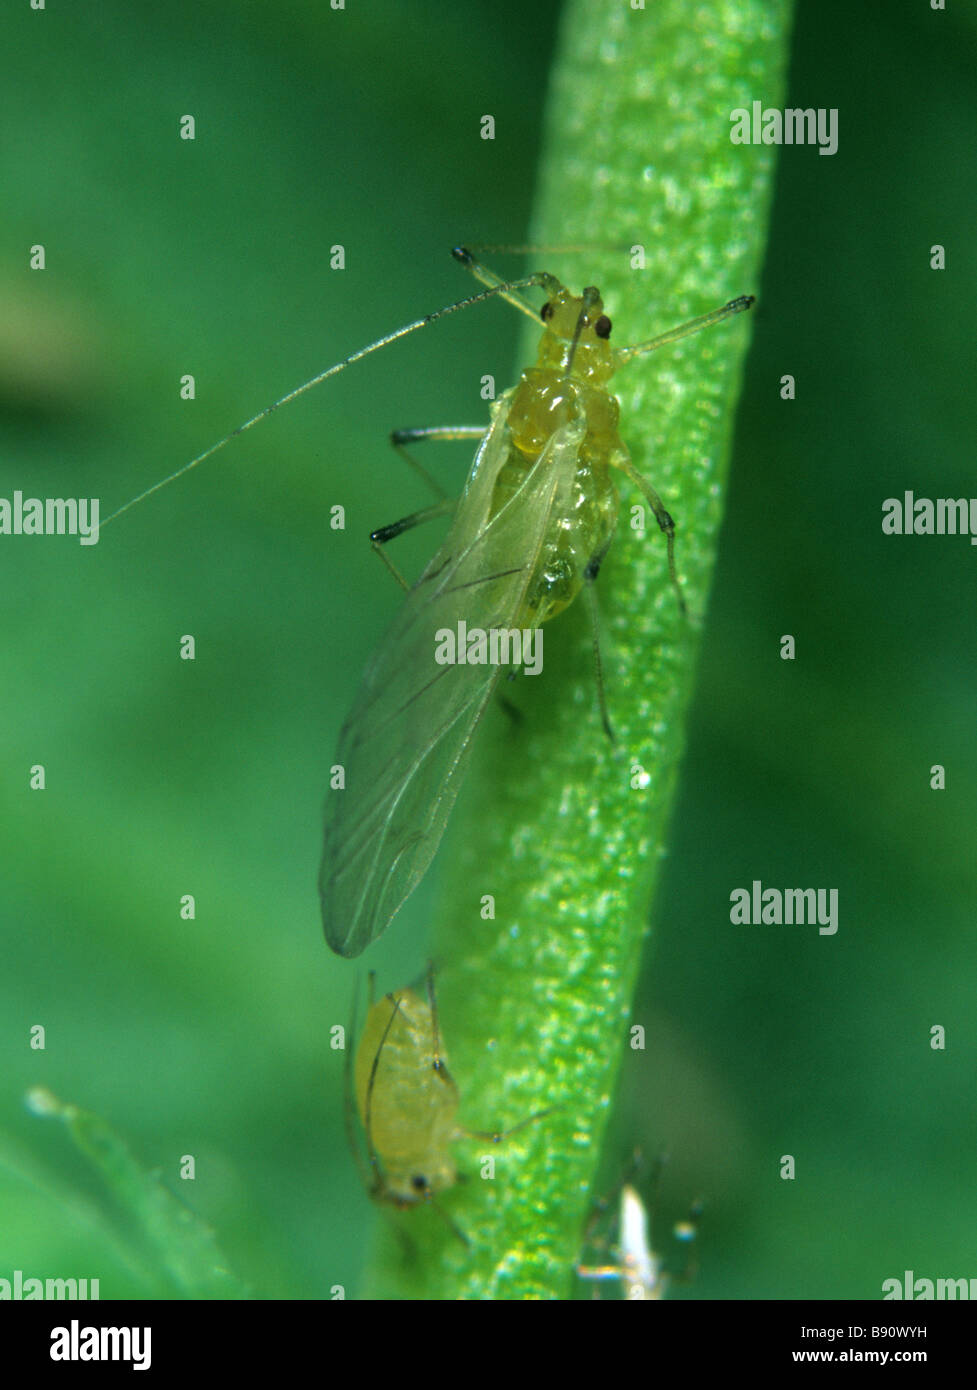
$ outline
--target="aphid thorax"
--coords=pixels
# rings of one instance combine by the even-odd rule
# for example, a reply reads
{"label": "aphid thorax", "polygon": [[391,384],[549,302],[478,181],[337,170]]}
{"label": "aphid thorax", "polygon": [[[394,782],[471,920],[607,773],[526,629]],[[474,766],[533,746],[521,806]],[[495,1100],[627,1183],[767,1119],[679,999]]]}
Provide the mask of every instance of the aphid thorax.
{"label": "aphid thorax", "polygon": [[542,623],[557,615],[578,596],[595,556],[598,565],[609,547],[616,527],[619,500],[609,469],[623,466],[628,456],[618,434],[619,405],[605,387],[616,367],[608,339],[612,328],[597,290],[590,287],[577,297],[548,276],[548,298],[540,313],[544,326],[535,365],[523,371],[518,384],[498,401],[493,417],[503,419],[508,450],[499,468],[490,509],[490,519],[517,495],[549,445],[555,467],[563,457],[568,474],[551,509],[534,558],[534,569],[526,589],[523,606],[512,626]]}

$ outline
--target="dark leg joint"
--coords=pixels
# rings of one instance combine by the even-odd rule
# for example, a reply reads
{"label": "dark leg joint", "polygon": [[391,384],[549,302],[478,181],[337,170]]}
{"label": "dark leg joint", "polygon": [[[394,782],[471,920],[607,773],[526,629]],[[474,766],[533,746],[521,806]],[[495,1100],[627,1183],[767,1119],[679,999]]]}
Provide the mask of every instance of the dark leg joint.
{"label": "dark leg joint", "polygon": [[400,521],[395,522],[377,529],[370,534],[371,543],[382,545],[402,534],[412,526],[412,518],[406,518]]}

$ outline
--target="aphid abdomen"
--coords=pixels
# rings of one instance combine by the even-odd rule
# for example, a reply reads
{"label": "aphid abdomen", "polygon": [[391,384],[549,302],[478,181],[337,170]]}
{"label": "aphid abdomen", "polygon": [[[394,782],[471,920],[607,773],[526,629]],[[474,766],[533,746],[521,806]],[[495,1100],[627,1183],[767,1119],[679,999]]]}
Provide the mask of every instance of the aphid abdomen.
{"label": "aphid abdomen", "polygon": [[529,590],[526,608],[534,623],[542,623],[557,615],[572,603],[584,585],[587,566],[592,557],[603,554],[612,539],[616,524],[618,496],[606,469],[594,470],[581,463],[574,476],[568,508],[562,516],[554,517],[545,539],[540,561]]}

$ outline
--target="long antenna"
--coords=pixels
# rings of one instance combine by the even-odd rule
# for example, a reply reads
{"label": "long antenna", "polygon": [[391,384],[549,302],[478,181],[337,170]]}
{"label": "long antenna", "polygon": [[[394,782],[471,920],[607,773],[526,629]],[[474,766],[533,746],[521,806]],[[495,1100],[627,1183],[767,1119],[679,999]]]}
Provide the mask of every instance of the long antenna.
{"label": "long antenna", "polygon": [[272,403],[172,473],[131,499],[100,523],[104,526],[204,462],[234,439],[252,428],[279,408],[371,354],[416,331],[457,311],[501,294],[506,297],[513,292],[542,285],[549,278],[539,272],[516,280],[498,283],[485,290],[445,306],[399,328],[358,350],[318,374]]}

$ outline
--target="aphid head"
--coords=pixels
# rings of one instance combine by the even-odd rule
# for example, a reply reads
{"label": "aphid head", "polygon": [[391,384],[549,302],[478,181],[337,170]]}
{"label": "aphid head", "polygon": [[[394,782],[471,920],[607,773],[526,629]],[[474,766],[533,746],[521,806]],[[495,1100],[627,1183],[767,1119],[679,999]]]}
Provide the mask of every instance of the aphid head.
{"label": "aphid head", "polygon": [[612,326],[610,318],[606,315],[599,291],[594,287],[586,287],[578,297],[562,286],[554,286],[540,312],[545,328],[537,365],[542,368],[554,369],[574,379],[602,387],[614,371],[614,361],[609,342]]}
{"label": "aphid head", "polygon": [[378,1171],[370,1195],[375,1200],[389,1203],[400,1209],[405,1209],[416,1205],[421,1202],[430,1201],[433,1196],[431,1184],[424,1173],[414,1173],[405,1179],[399,1174],[394,1180],[384,1171]]}
{"label": "aphid head", "polygon": [[443,1160],[429,1165],[424,1172],[389,1165],[389,1156],[379,1172],[371,1194],[374,1199],[383,1202],[388,1202],[401,1209],[412,1207],[431,1200],[437,1194],[454,1186],[458,1180],[457,1169],[450,1157],[445,1156]]}

